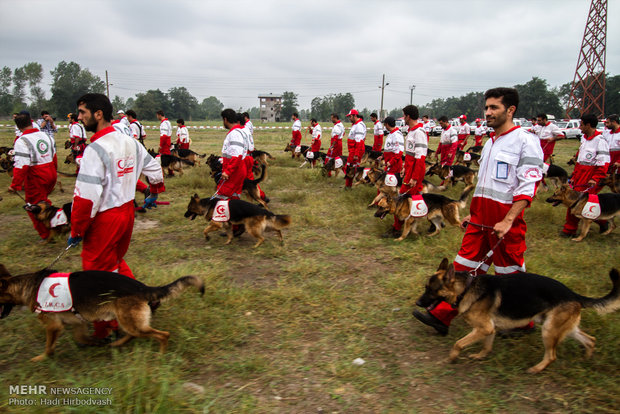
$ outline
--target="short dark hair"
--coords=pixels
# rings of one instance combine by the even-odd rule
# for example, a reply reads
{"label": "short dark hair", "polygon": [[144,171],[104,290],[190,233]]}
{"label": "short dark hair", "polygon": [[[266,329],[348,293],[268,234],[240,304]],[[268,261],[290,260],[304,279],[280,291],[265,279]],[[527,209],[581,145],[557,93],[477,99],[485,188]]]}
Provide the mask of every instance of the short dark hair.
{"label": "short dark hair", "polygon": [[448,120],[447,116],[443,115],[438,118],[438,122],[448,122]]}
{"label": "short dark hair", "polygon": [[237,113],[236,116],[237,121],[240,125],[244,125],[245,123],[245,117],[244,119],[243,113]]}
{"label": "short dark hair", "polygon": [[175,121],[179,124],[184,125],[185,123],[183,118],[180,118]]}
{"label": "short dark hair", "polygon": [[419,111],[416,105],[407,105],[402,109],[403,113],[413,119],[418,119],[419,117]]}
{"label": "short dark hair", "polygon": [[503,105],[507,108],[511,106],[515,106],[515,113],[518,108],[519,102],[519,95],[517,90],[513,88],[501,87],[490,89],[485,92],[484,97],[485,101],[489,98],[500,98]]}
{"label": "short dark hair", "polygon": [[135,111],[133,110],[129,110],[125,113],[128,117],[130,116],[135,119],[137,119],[137,115]]}
{"label": "short dark hair", "polygon": [[319,122],[315,119],[317,118],[311,118],[311,120],[309,121],[314,122]]}
{"label": "short dark hair", "polygon": [[78,121],[78,117],[76,113],[70,113],[69,115],[69,119],[70,117],[71,121],[73,121],[77,122]]}
{"label": "short dark hair", "polygon": [[547,115],[544,113],[539,113],[537,116],[537,118],[540,118],[544,120],[547,120]]}
{"label": "short dark hair", "polygon": [[395,125],[395,121],[394,117],[388,116],[383,120],[383,124],[389,127],[394,127]]}
{"label": "short dark hair", "polygon": [[106,95],[95,93],[89,93],[80,97],[77,101],[76,105],[78,106],[83,104],[93,114],[97,111],[101,110],[105,121],[110,122],[113,118],[112,114],[113,110],[113,107],[109,99]]}
{"label": "short dark hair", "polygon": [[340,118],[338,114],[339,113],[332,113],[331,116],[339,120]]}
{"label": "short dark hair", "polygon": [[295,112],[291,114],[293,115],[291,116],[295,116],[297,119],[299,116],[297,112]]}
{"label": "short dark hair", "polygon": [[19,129],[23,129],[29,126],[32,126],[32,120],[29,114],[28,113],[24,114],[19,113],[21,114],[16,115],[14,121],[16,125]]}
{"label": "short dark hair", "polygon": [[611,122],[620,123],[619,118],[620,117],[616,114],[612,114],[607,117],[607,121],[608,120]]}
{"label": "short dark hair", "polygon": [[233,109],[229,108],[222,110],[221,115],[222,119],[226,120],[231,123],[234,123],[238,122],[237,115],[237,114]]}
{"label": "short dark hair", "polygon": [[245,118],[251,119],[250,118],[250,116],[248,112],[243,112],[242,116]]}
{"label": "short dark hair", "polygon": [[373,112],[373,113],[370,114],[370,117],[378,118],[377,114]]}
{"label": "short dark hair", "polygon": [[51,114],[49,112],[44,110],[44,111],[41,112],[41,116],[47,115]]}
{"label": "short dark hair", "polygon": [[596,128],[599,122],[597,117],[593,114],[583,114],[580,119],[583,125],[584,124],[589,125],[593,128]]}
{"label": "short dark hair", "polygon": [[423,115],[423,118],[429,118],[429,115]]}
{"label": "short dark hair", "polygon": [[156,113],[156,114],[161,116],[165,116],[164,112],[162,111],[164,110],[158,110]]}

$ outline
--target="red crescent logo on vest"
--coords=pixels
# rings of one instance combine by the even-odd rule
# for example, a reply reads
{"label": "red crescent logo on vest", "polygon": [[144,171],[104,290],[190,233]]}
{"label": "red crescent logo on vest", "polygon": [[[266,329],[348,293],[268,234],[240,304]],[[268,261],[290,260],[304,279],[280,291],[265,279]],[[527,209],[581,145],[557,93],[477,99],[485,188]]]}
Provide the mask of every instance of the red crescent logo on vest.
{"label": "red crescent logo on vest", "polygon": [[219,205],[221,206],[217,206],[216,210],[217,214],[224,214],[225,212],[225,206],[223,205]]}
{"label": "red crescent logo on vest", "polygon": [[422,202],[420,202],[416,204],[416,208],[417,210],[421,210],[421,208]]}
{"label": "red crescent logo on vest", "polygon": [[54,290],[57,286],[62,285],[59,283],[53,283],[55,284],[51,285],[48,291],[51,296],[55,298],[59,296],[55,295]]}
{"label": "red crescent logo on vest", "polygon": [[589,212],[593,212],[593,210],[596,206],[597,205],[593,205],[589,208]]}

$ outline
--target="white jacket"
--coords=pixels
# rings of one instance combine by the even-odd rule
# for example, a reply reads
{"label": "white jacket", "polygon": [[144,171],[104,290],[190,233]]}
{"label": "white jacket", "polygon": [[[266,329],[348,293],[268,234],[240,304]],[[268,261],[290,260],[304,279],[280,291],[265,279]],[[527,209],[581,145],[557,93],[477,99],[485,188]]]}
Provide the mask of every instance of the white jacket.
{"label": "white jacket", "polygon": [[384,148],[384,152],[389,152],[397,154],[404,152],[404,138],[402,133],[397,127],[393,132],[389,133],[385,139]]}
{"label": "white jacket", "polygon": [[515,198],[527,198],[530,202],[535,193],[535,183],[542,179],[543,155],[539,141],[536,136],[519,127],[515,127],[504,134],[488,140],[484,146],[481,154],[478,180],[473,197],[480,197],[488,199],[504,204],[512,204]]}
{"label": "white jacket", "polygon": [[357,141],[358,142],[364,141],[366,136],[367,130],[366,126],[362,120],[359,120],[359,121],[352,125],[349,135],[348,139]]}
{"label": "white jacket", "polygon": [[167,136],[171,137],[172,135],[172,127],[170,121],[166,118],[161,121],[160,126],[160,136]]}
{"label": "white jacket", "polygon": [[339,121],[333,126],[331,134],[332,138],[336,137],[340,140],[342,140],[343,136],[344,136],[345,130],[344,126],[341,121]]}
{"label": "white jacket", "polygon": [[188,130],[186,126],[181,127],[177,128],[177,139],[178,139],[180,143],[189,143],[190,141]]}
{"label": "white jacket", "polygon": [[442,132],[440,138],[440,144],[445,145],[450,145],[456,143],[458,140],[458,136],[457,132],[455,128],[451,126],[450,125],[448,129],[442,129]]}
{"label": "white jacket", "polygon": [[373,129],[373,134],[377,136],[381,135],[385,135],[384,134],[383,124],[379,121],[378,121],[374,124]]}
{"label": "white jacket", "polygon": [[563,136],[563,134],[559,127],[555,124],[550,122],[544,126],[538,126],[541,128],[535,129],[536,133],[541,140],[547,140],[554,137],[559,136]]}
{"label": "white jacket", "polygon": [[426,157],[428,149],[428,139],[425,131],[422,124],[418,124],[418,127],[410,129],[407,134],[405,144],[405,151],[406,155],[413,156],[417,159],[419,159],[423,156]]}
{"label": "white jacket", "polygon": [[301,121],[298,119],[293,122],[292,129],[294,131],[301,131],[301,126],[302,128]]}

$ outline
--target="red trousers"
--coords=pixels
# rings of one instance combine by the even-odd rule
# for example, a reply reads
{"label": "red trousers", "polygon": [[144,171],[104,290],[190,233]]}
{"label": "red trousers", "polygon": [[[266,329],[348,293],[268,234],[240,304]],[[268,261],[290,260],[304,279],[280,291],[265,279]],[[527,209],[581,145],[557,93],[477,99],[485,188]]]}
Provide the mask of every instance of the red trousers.
{"label": "red trousers", "polygon": [[478,146],[482,145],[482,138],[484,138],[480,135],[476,135],[475,138],[475,145]]}
{"label": "red trousers", "polygon": [[[47,177],[50,179],[33,179],[32,177],[28,177],[25,181],[24,186],[25,199],[27,203],[34,204],[43,201],[51,205],[51,200],[47,197],[54,189],[56,183],[55,170],[54,173],[54,177]],[[37,220],[34,214],[27,212],[30,218],[36,231],[37,231],[42,239],[48,239],[50,232],[41,221]]]}
{"label": "red trousers", "polygon": [[[133,201],[120,206],[97,214],[84,236],[82,255],[82,270],[98,270],[115,272],[136,279],[123,258],[129,247],[134,223],[134,214]],[[118,322],[114,321],[97,321],[93,323],[95,331],[94,336],[98,338],[108,337],[110,329],[118,329]]]}
{"label": "red trousers", "polygon": [[437,152],[440,157],[440,161],[441,165],[452,165],[458,148],[459,143],[457,142],[452,144],[439,144]]}
{"label": "red trousers", "polygon": [[540,140],[541,147],[543,151],[543,161],[547,161],[548,159],[553,153],[556,141],[549,142],[551,141],[548,140]]}
{"label": "red trousers", "polygon": [[458,147],[459,149],[463,149],[467,142],[468,138],[469,135],[463,134],[458,134]]}
{"label": "red trousers", "polygon": [[301,145],[301,141],[302,137],[301,131],[292,131],[292,138],[291,143],[293,147],[297,147],[297,146]]}
{"label": "red trousers", "polygon": [[382,151],[383,141],[384,136],[382,135],[374,135],[374,140],[373,144],[372,151]]}

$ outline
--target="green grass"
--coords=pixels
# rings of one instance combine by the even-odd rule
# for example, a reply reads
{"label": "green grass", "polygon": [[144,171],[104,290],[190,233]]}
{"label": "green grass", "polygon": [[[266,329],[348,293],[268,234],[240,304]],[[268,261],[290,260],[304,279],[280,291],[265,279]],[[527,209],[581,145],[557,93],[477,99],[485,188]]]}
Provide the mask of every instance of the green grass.
{"label": "green grass", "polygon": [[[206,283],[206,295],[201,298],[193,290],[164,305],[153,315],[152,326],[171,332],[169,351],[160,357],[155,342],[137,339],[121,349],[77,348],[68,332],[61,336],[56,356],[38,364],[28,362],[44,348],[44,332],[33,314],[18,309],[0,324],[0,412],[42,412],[42,408],[8,406],[9,385],[113,387],[111,407],[47,407],[48,412],[108,412],[112,413],[227,412],[388,412],[614,412],[620,404],[618,383],[620,314],[599,315],[590,310],[583,311],[582,329],[598,338],[593,359],[585,360],[578,345],[569,339],[559,347],[558,360],[539,376],[528,375],[524,371],[542,358],[543,348],[539,333],[514,340],[497,339],[493,353],[483,361],[469,361],[465,356],[452,365],[445,362],[450,346],[469,330],[463,321],[457,318],[448,337],[438,337],[409,314],[427,279],[444,256],[453,259],[463,235],[457,228],[446,228],[434,238],[412,236],[400,243],[378,237],[391,225],[391,215],[382,222],[366,206],[377,190],[362,186],[343,192],[344,179],[322,177],[319,170],[299,169],[299,162],[282,152],[291,131],[275,129],[255,131],[256,147],[274,154],[267,181],[262,186],[270,198],[272,212],[291,214],[294,223],[284,231],[284,246],[270,232],[261,248],[253,249],[254,240],[247,234],[224,247],[224,239],[214,235],[207,243],[202,236],[205,220],[190,221],[182,217],[192,193],[206,198],[215,190],[204,164],[166,182],[167,191],[159,198],[172,203],[137,217],[132,243],[126,259],[138,279],[150,285],[163,284],[188,273],[200,276]],[[603,296],[609,289],[608,269],[620,266],[619,231],[601,237],[596,225],[582,244],[557,237],[566,209],[545,204],[549,192],[540,194],[526,214],[528,225],[526,263],[529,271],[554,277],[583,295]],[[14,275],[47,266],[63,248],[64,240],[41,246],[18,197],[2,191],[0,205],[0,259]],[[195,151],[219,154],[225,132],[216,130],[191,131]],[[578,146],[577,140],[558,142],[556,162],[562,167]],[[79,251],[70,251],[56,266],[59,271],[80,270]],[[66,190],[50,195],[56,206],[71,200],[73,178],[60,178]],[[204,393],[193,394],[182,387],[188,381],[204,387]],[[0,145],[12,144],[12,128],[0,132]],[[148,129],[147,147],[157,147],[156,132]],[[461,184],[445,193],[455,199],[463,188]],[[1,175],[0,188],[8,187],[9,176]],[[367,362],[361,366],[351,364],[358,356]],[[70,172],[74,168],[61,163],[60,170]],[[436,148],[437,138],[431,138],[431,148]],[[57,143],[65,140],[62,129]],[[303,143],[310,142],[305,131]],[[60,148],[61,159],[67,151]]]}

